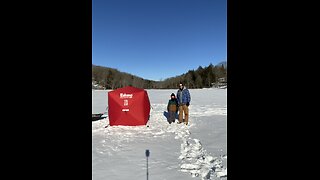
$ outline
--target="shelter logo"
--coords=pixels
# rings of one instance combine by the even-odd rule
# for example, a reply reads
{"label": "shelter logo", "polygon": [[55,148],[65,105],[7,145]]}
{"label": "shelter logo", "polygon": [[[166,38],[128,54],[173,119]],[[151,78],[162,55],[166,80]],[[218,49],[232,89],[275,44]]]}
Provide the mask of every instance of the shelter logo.
{"label": "shelter logo", "polygon": [[133,98],[133,94],[120,93],[120,97],[121,99],[126,98]]}
{"label": "shelter logo", "polygon": [[128,100],[126,98],[124,101],[124,106],[128,106]]}

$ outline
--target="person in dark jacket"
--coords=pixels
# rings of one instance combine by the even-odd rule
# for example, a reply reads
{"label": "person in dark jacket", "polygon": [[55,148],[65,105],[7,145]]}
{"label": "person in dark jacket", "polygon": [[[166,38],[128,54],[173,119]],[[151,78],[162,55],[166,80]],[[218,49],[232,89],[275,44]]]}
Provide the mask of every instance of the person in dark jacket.
{"label": "person in dark jacket", "polygon": [[175,122],[176,113],[178,112],[178,102],[176,98],[174,93],[172,93],[171,96],[171,98],[168,103],[167,108],[169,114],[168,119],[169,124],[172,124],[170,123]]}
{"label": "person in dark jacket", "polygon": [[179,123],[182,123],[183,121],[183,112],[184,114],[184,121],[187,126],[188,124],[188,120],[189,110],[188,108],[190,104],[191,99],[189,91],[183,84],[184,83],[180,83],[179,86],[179,88],[177,92],[177,97],[179,108]]}

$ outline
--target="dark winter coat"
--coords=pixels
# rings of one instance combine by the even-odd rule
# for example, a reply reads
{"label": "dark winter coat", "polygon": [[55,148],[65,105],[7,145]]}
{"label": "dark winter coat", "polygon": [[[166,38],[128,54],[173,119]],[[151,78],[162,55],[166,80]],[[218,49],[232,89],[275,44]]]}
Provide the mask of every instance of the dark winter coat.
{"label": "dark winter coat", "polygon": [[167,106],[168,113],[169,111],[176,112],[178,111],[178,102],[176,98],[172,99],[170,99]]}

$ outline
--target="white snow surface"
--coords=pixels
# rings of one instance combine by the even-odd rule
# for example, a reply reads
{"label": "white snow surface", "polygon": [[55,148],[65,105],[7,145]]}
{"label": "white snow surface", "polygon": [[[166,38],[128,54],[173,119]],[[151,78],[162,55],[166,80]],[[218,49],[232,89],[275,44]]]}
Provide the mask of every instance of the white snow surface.
{"label": "white snow surface", "polygon": [[[150,118],[146,126],[107,126],[109,123],[108,116],[104,119],[92,122],[92,180],[110,179],[114,180],[133,179],[147,179],[147,170],[149,180],[208,179],[227,179],[227,103],[227,89],[216,89],[190,89],[191,100],[189,108],[189,125],[175,123],[169,124],[163,114],[166,108],[171,93],[176,93],[177,89],[159,90],[152,89],[147,90],[151,105]],[[92,113],[102,113],[106,112],[108,99],[107,94],[110,90],[92,90]],[[148,159],[145,154],[147,148],[150,152]]]}

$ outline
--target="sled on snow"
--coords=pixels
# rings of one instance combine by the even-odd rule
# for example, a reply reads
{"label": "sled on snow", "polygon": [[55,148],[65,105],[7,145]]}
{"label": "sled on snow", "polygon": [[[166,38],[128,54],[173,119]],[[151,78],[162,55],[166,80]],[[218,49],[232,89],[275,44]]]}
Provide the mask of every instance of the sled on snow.
{"label": "sled on snow", "polygon": [[[169,112],[165,111],[164,110],[163,114],[166,118],[168,121],[169,117]],[[175,119],[178,119],[178,113],[175,114]]]}
{"label": "sled on snow", "polygon": [[95,121],[106,118],[105,114],[103,113],[99,113],[97,114],[92,114],[92,121]]}

